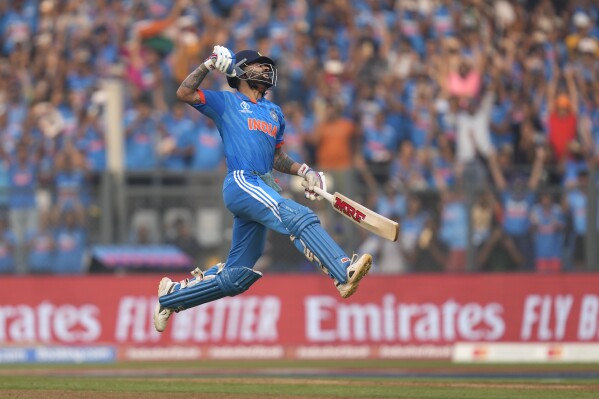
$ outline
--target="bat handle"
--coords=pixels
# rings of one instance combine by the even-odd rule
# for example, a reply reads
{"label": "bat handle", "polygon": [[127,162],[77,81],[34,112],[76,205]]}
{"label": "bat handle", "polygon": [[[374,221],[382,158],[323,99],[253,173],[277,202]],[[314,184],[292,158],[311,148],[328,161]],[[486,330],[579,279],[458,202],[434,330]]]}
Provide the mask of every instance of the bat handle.
{"label": "bat handle", "polygon": [[314,186],[314,192],[319,195],[326,199],[328,202],[333,203],[334,203],[334,196],[326,191],[323,190],[319,187]]}

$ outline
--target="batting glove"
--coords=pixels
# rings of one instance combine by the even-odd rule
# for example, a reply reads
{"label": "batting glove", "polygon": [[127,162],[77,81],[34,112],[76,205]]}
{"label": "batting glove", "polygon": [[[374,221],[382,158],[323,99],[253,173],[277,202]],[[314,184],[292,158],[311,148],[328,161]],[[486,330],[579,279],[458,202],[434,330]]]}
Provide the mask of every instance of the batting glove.
{"label": "batting glove", "polygon": [[315,193],[314,187],[318,187],[324,191],[326,191],[326,179],[324,173],[315,171],[306,164],[302,164],[302,165],[298,171],[298,175],[304,179],[301,184],[305,189],[305,193],[304,191],[305,198],[312,200],[322,200],[323,197]]}
{"label": "batting glove", "polygon": [[218,45],[214,47],[215,58],[214,65],[216,69],[230,77],[236,76],[235,63],[235,54],[225,47]]}
{"label": "batting glove", "polygon": [[203,65],[205,65],[209,72],[215,69],[216,52],[215,54],[214,52],[204,61]]}

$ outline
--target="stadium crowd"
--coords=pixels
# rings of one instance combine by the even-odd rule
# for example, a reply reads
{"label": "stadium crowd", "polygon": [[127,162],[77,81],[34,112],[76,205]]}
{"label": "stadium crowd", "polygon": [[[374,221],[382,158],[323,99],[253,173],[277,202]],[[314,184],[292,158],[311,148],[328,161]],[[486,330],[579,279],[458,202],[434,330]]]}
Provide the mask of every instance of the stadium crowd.
{"label": "stadium crowd", "polygon": [[[360,197],[380,213],[401,221],[401,236],[397,244],[366,236],[361,246],[377,256],[376,272],[464,271],[469,240],[475,248],[475,270],[535,270],[549,272],[580,269],[584,263],[588,175],[599,162],[599,4],[591,0],[558,1],[348,0],[175,0],[16,0],[0,2],[0,208],[0,272],[78,273],[84,271],[83,254],[90,244],[85,226],[90,207],[90,177],[106,169],[103,110],[106,99],[101,82],[108,78],[121,79],[124,86],[125,163],[127,170],[223,171],[223,159],[219,133],[207,118],[175,100],[176,87],[218,44],[237,50],[253,47],[277,61],[278,83],[268,97],[281,106],[286,116],[285,149],[293,157],[328,173],[337,190]],[[225,77],[214,73],[205,83],[216,90],[226,88]]]}

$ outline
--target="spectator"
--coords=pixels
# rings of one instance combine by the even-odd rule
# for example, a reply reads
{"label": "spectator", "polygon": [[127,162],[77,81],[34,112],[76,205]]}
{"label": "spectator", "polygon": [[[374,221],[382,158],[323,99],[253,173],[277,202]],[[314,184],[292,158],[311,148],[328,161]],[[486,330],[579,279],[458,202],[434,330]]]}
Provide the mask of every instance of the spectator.
{"label": "spectator", "polygon": [[436,121],[437,117],[435,109],[430,86],[424,85],[420,85],[417,91],[411,114],[412,127],[410,136],[411,140],[415,147],[420,153],[425,148],[430,148],[433,144],[433,136],[437,130]]}
{"label": "spectator", "polygon": [[426,219],[422,232],[418,239],[418,243],[416,249],[413,263],[415,272],[441,272],[445,270],[447,248],[440,238],[439,233],[438,221],[432,217]]}
{"label": "spectator", "polygon": [[67,202],[59,214],[59,218],[55,232],[54,239],[56,247],[55,265],[51,271],[56,274],[79,274],[85,272],[84,263],[84,257],[86,249],[87,237],[82,216],[84,211],[78,208],[77,204]]}
{"label": "spectator", "polygon": [[320,170],[332,176],[336,189],[342,192],[346,192],[351,195],[350,190],[351,186],[350,182],[352,177],[351,172],[355,154],[356,136],[356,127],[354,122],[342,116],[342,104],[334,101],[329,101],[326,105],[326,119],[316,125],[314,129],[314,133],[311,139],[317,150],[316,157],[317,162],[315,166]]}
{"label": "spectator", "polygon": [[376,212],[388,218],[397,217],[402,217],[405,215],[407,206],[407,200],[405,190],[399,188],[391,183],[387,183],[376,197]]}
{"label": "spectator", "polygon": [[422,209],[422,204],[420,199],[415,195],[411,195],[408,197],[407,212],[400,220],[401,227],[400,231],[399,244],[402,256],[406,265],[406,271],[412,271],[416,260],[417,250],[421,235],[424,230],[428,216]]}
{"label": "spectator", "polygon": [[462,164],[473,162],[478,155],[486,158],[493,154],[495,150],[493,146],[490,134],[490,115],[494,97],[493,91],[490,90],[486,92],[481,100],[470,96],[466,101],[465,108],[458,114],[457,123],[457,162]]}
{"label": "spectator", "polygon": [[34,273],[52,273],[57,265],[55,257],[55,241],[53,227],[51,223],[51,217],[49,213],[40,213],[40,215],[37,229],[28,232],[27,237],[27,243],[28,263],[30,271]]}
{"label": "spectator", "polygon": [[448,247],[448,254],[444,265],[445,271],[454,273],[466,271],[466,251],[468,243],[468,219],[466,206],[461,188],[454,187],[450,189],[442,191],[441,216],[440,231],[439,235],[441,241]]}
{"label": "spectator", "polygon": [[562,232],[564,228],[564,216],[561,207],[557,204],[553,202],[552,195],[548,192],[542,192],[538,203],[533,206],[530,217],[532,230],[534,235],[535,258],[535,267],[538,272],[557,272],[561,271],[562,265],[562,250],[564,245]]}
{"label": "spectator", "polygon": [[131,239],[131,243],[137,245],[149,245],[156,244],[155,240],[152,236],[151,229],[145,224],[141,223],[136,226],[135,230]]}
{"label": "spectator", "polygon": [[107,161],[106,146],[103,129],[100,119],[100,113],[89,110],[82,118],[77,137],[76,144],[77,149],[83,154],[85,154],[86,162],[86,169],[92,172],[101,172],[106,169]]}
{"label": "spectator", "polygon": [[9,170],[10,187],[9,192],[9,219],[11,227],[15,237],[16,254],[15,258],[18,272],[22,273],[26,272],[24,245],[25,235],[27,231],[35,229],[37,221],[36,195],[37,183],[37,169],[33,158],[29,153],[28,149],[23,142],[17,144],[16,155],[12,160]]}
{"label": "spectator", "polygon": [[451,142],[447,136],[440,136],[438,142],[438,151],[435,155],[432,161],[432,166],[433,180],[436,188],[452,187],[460,177],[460,170],[456,167],[455,156],[455,146],[453,142]]}
{"label": "spectator", "polygon": [[[571,187],[566,193],[565,198],[565,211],[571,223],[571,230],[565,232],[565,258],[564,267],[568,270],[574,270],[578,271],[583,270],[585,265],[586,253],[586,237],[588,220],[587,215],[588,204],[587,193],[589,182],[587,169],[581,169],[578,173],[576,184]],[[597,226],[599,229],[599,215],[597,218]],[[599,210],[599,200],[597,209]]]}
{"label": "spectator", "polygon": [[[545,157],[545,150],[539,146],[536,151],[536,156],[531,175],[526,179],[520,176],[516,177],[509,184],[499,166],[496,157],[490,158],[489,163],[492,177],[501,199],[503,210],[503,221],[502,226],[505,234],[504,245],[512,256],[512,261],[518,264],[526,270],[533,270],[533,245],[530,233],[530,216],[535,200],[537,190],[541,179]],[[512,251],[513,246],[516,250]]]}
{"label": "spectator", "polygon": [[189,257],[195,261],[198,261],[201,254],[201,248],[197,240],[191,233],[189,229],[188,222],[180,218],[174,221],[173,225],[174,233],[174,237],[168,241],[174,245],[189,256]]}
{"label": "spectator", "polygon": [[593,158],[598,158],[594,161],[599,161],[599,83],[596,83],[594,89],[588,97],[586,105],[586,111],[581,121],[581,141],[583,149],[583,154],[587,153],[587,157],[591,157],[591,163]]}
{"label": "spectator", "polygon": [[459,98],[460,102],[466,103],[478,96],[481,90],[482,73],[484,70],[484,57],[479,51],[472,57],[464,55],[457,59],[457,64],[455,67],[451,65],[447,77],[447,91],[450,96],[455,96]]}
{"label": "spectator", "polygon": [[[16,268],[15,256],[16,240],[15,236],[9,228],[7,224],[7,220],[3,217],[0,217],[0,274],[11,273],[15,272]],[[25,271],[21,269],[21,273]]]}
{"label": "spectator", "polygon": [[393,184],[406,190],[422,190],[428,187],[428,182],[426,176],[427,172],[414,148],[413,144],[409,141],[404,141],[401,144],[397,155],[393,161],[391,167],[391,181]]}
{"label": "spectator", "polygon": [[548,89],[549,116],[548,123],[548,139],[552,149],[555,162],[563,163],[566,159],[567,155],[567,147],[577,136],[578,93],[573,78],[573,71],[567,68],[564,72],[567,87],[567,91],[558,90],[557,85],[557,75],[550,83]]}
{"label": "spectator", "polygon": [[157,140],[156,133],[158,130],[158,125],[152,114],[151,103],[148,98],[143,97],[135,101],[135,111],[127,117],[126,124],[125,163],[128,170],[149,170],[153,169],[157,166],[157,162],[155,150]]}
{"label": "spectator", "polygon": [[212,120],[204,117],[205,121],[198,123],[194,129],[193,167],[194,170],[203,171],[215,171],[224,165],[224,149],[220,135],[216,126]]}
{"label": "spectator", "polygon": [[10,163],[6,156],[2,156],[2,151],[0,147],[0,214],[8,214],[9,206],[9,194],[11,189],[11,185],[10,172]]}
{"label": "spectator", "polygon": [[515,142],[513,132],[512,120],[513,106],[508,88],[502,85],[495,85],[495,100],[491,109],[490,118],[490,129],[493,146],[496,148],[500,148],[506,145],[514,146]]}
{"label": "spectator", "polygon": [[587,46],[596,46],[590,48],[592,53],[593,49],[598,56],[597,51],[597,38],[592,37],[591,30],[593,27],[593,22],[588,14],[582,10],[577,10],[572,16],[572,22],[575,30],[566,37],[565,42],[572,56],[580,47],[582,42],[584,48],[585,40],[589,39],[588,43],[594,43]]}
{"label": "spectator", "polygon": [[89,202],[88,200],[86,171],[84,168],[84,159],[70,140],[56,158],[56,168],[54,180],[55,196],[53,203],[55,204],[55,212],[57,216],[66,208],[73,208],[81,211],[85,210]]}
{"label": "spectator", "polygon": [[496,215],[495,202],[492,194],[485,190],[478,195],[475,200],[471,210],[471,237],[472,243],[476,252],[476,265],[479,270],[488,268],[486,264],[494,247],[495,240],[492,236],[496,231],[497,220]]}
{"label": "spectator", "polygon": [[439,136],[445,138],[450,141],[451,144],[455,144],[457,135],[457,120],[459,112],[459,105],[458,98],[454,96],[450,96],[447,100],[441,97],[437,99],[435,114],[437,115],[437,119],[436,123],[439,130]]}
{"label": "spectator", "polygon": [[588,150],[584,150],[578,140],[574,140],[569,143],[567,150],[568,156],[562,165],[563,171],[562,180],[561,182],[564,187],[569,188],[578,186],[578,177],[580,172],[587,171],[589,161],[585,153],[588,153],[590,149]]}
{"label": "spectator", "polygon": [[363,134],[362,153],[368,168],[372,174],[378,185],[383,186],[389,181],[390,165],[398,144],[395,131],[390,125],[386,124],[385,114],[379,111],[375,116],[373,124],[369,124],[363,128]]}
{"label": "spectator", "polygon": [[162,120],[161,126],[162,138],[159,147],[159,151],[162,158],[161,166],[171,170],[180,170],[187,169],[191,163],[194,148],[193,143],[195,133],[195,127],[193,122],[186,114],[187,109],[185,104],[181,103],[175,103],[172,108],[171,112],[166,114]]}
{"label": "spectator", "polygon": [[293,159],[310,164],[310,158],[313,159],[314,155],[308,153],[313,151],[313,149],[307,150],[306,142],[309,138],[308,126],[309,122],[306,117],[304,110],[299,102],[292,101],[286,103],[283,107],[283,112],[286,117],[285,138],[285,146],[287,154]]}

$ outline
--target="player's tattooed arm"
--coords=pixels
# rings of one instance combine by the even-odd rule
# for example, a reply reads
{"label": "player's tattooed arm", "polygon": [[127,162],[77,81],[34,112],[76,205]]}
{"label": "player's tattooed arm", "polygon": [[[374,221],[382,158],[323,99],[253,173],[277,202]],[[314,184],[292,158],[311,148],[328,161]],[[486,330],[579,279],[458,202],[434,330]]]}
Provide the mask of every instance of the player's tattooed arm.
{"label": "player's tattooed arm", "polygon": [[296,175],[301,165],[292,159],[279,147],[275,151],[274,162],[274,166],[273,164],[274,169],[280,172],[288,174]]}
{"label": "player's tattooed arm", "polygon": [[210,70],[203,64],[190,73],[187,77],[181,84],[177,90],[177,97],[180,101],[185,102],[191,104],[198,104],[200,101],[200,97],[197,91],[200,85]]}

